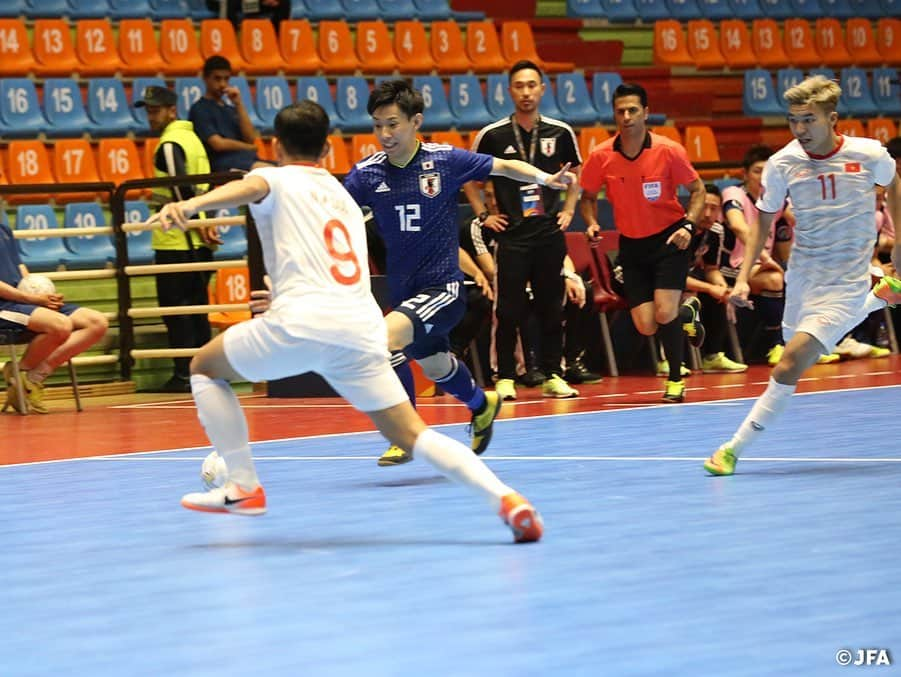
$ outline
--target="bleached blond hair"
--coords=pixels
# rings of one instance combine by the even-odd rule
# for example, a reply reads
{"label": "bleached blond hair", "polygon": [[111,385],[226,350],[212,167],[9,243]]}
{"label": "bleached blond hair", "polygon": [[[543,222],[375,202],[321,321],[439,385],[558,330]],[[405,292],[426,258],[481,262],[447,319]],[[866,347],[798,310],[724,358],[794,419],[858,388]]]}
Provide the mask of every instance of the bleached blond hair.
{"label": "bleached blond hair", "polygon": [[818,74],[807,78],[798,84],[786,90],[783,96],[789,106],[815,104],[821,107],[827,112],[831,112],[836,109],[841,93],[841,89],[838,84],[822,75]]}

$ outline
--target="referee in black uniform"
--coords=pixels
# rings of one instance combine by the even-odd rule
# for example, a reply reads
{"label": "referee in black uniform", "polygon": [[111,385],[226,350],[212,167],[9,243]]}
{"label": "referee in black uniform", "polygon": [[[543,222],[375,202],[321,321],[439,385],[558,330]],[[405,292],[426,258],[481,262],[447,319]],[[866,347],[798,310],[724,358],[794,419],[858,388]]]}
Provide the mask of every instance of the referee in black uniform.
{"label": "referee in black uniform", "polygon": [[[571,397],[579,394],[561,378],[562,341],[563,261],[566,254],[564,231],[572,220],[579,194],[578,186],[570,185],[562,204],[559,192],[536,184],[524,184],[496,175],[492,181],[499,213],[490,213],[477,184],[471,183],[464,187],[468,200],[483,225],[497,233],[497,321],[496,344],[499,378],[496,391],[505,399],[515,399],[515,364],[514,353],[518,328],[526,313],[526,287],[530,282],[534,298],[534,310],[540,322],[540,366],[548,378],[542,386],[544,396]],[[519,159],[530,163],[544,171],[555,172],[568,163],[575,169],[582,163],[576,138],[569,124],[539,115],[539,104],[544,91],[541,70],[533,62],[524,60],[516,63],[509,72],[509,89],[515,108],[514,114],[487,126],[479,132],[473,144],[473,151],[507,159]]]}

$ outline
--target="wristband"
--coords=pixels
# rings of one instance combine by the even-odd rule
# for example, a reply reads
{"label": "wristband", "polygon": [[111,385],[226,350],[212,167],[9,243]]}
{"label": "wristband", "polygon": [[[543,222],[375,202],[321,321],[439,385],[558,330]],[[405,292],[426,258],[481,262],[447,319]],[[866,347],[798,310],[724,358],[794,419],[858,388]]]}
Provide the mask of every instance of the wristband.
{"label": "wristband", "polygon": [[551,175],[548,173],[541,170],[536,170],[535,176],[535,180],[539,185],[546,186],[547,182]]}
{"label": "wristband", "polygon": [[564,268],[561,271],[561,276],[572,281],[581,281],[581,277],[577,274],[575,272],[569,271]]}
{"label": "wristband", "polygon": [[489,215],[489,211],[488,210],[484,210],[477,215],[477,220],[479,221],[480,225],[484,225],[484,224],[487,219]]}
{"label": "wristband", "polygon": [[680,227],[686,229],[689,233],[693,233],[694,229],[695,229],[696,225],[692,220],[685,217]]}

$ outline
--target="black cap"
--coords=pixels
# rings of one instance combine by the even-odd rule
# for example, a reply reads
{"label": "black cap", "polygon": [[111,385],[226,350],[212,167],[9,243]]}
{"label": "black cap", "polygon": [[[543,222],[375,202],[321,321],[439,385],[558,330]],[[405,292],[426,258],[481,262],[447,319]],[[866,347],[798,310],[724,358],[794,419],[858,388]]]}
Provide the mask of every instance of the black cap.
{"label": "black cap", "polygon": [[156,86],[149,86],[144,88],[141,99],[133,103],[136,108],[148,106],[175,106],[177,103],[177,94],[172,90],[164,87]]}

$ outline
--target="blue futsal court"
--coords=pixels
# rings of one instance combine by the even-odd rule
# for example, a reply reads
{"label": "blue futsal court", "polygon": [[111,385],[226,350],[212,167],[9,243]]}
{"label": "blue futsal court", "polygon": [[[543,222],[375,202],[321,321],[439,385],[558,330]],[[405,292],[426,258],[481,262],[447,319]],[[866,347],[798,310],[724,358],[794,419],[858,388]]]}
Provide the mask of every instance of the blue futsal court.
{"label": "blue futsal court", "polygon": [[[684,675],[695,676],[863,674],[835,662],[839,649],[886,648],[901,662],[901,518],[901,467],[897,415],[901,386],[798,395],[780,422],[740,461],[736,477],[709,478],[700,463],[739,423],[752,404],[748,399],[499,421],[487,461],[503,479],[530,498],[544,515],[547,536],[540,544],[513,545],[509,531],[479,498],[445,480],[423,462],[383,470],[374,464],[385,445],[375,433],[323,436],[256,444],[258,467],[269,497],[269,514],[259,518],[199,514],[179,508],[181,494],[199,489],[198,469],[206,448],[0,467],[5,492],[0,672],[4,675],[479,675]],[[440,428],[463,440],[465,426]],[[899,668],[869,667],[878,674]]]}

